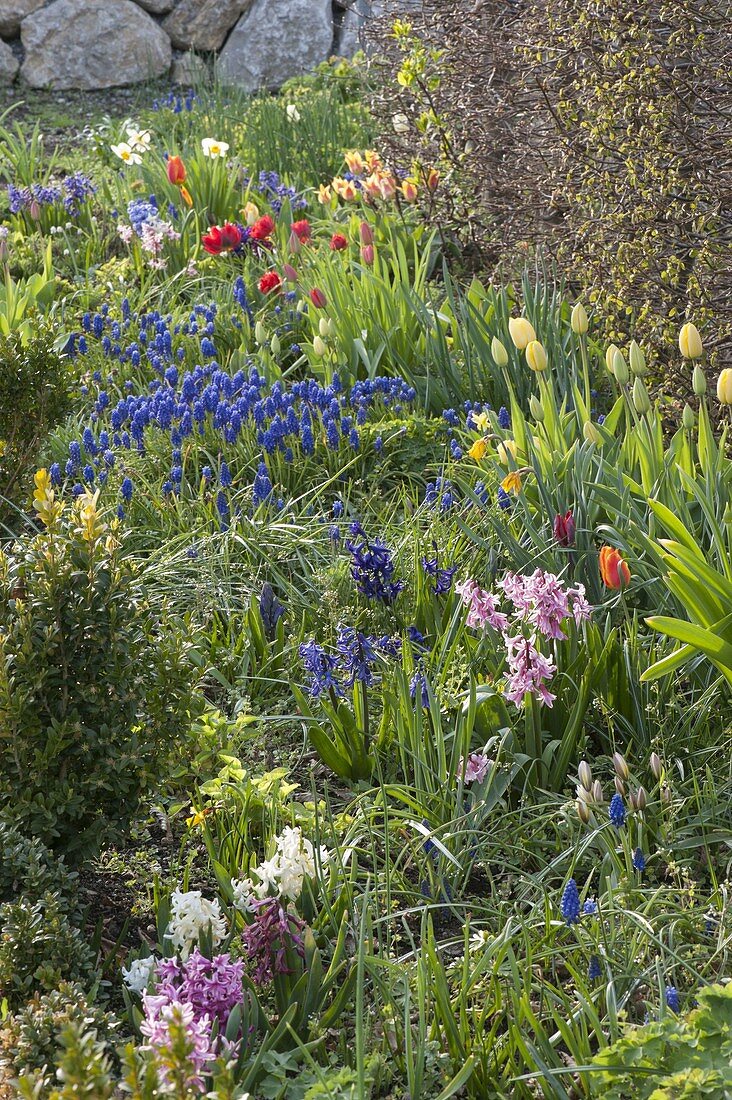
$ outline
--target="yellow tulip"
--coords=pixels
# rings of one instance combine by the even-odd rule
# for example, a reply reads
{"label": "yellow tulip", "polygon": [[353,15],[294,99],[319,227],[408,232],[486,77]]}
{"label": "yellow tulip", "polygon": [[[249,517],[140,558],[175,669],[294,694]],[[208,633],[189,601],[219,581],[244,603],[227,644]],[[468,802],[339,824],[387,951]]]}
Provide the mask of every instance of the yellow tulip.
{"label": "yellow tulip", "polygon": [[687,359],[693,359],[700,358],[703,354],[703,347],[699,331],[693,323],[687,322],[682,327],[679,334],[679,348],[683,357]]}
{"label": "yellow tulip", "polygon": [[622,353],[619,349],[616,349],[613,359],[613,373],[619,385],[625,385],[629,380],[629,373],[628,366]]}
{"label": "yellow tulip", "polygon": [[608,372],[614,375],[614,368],[615,354],[620,351],[615,344],[610,344],[606,351],[605,361]]}
{"label": "yellow tulip", "polygon": [[496,337],[493,337],[491,345],[491,354],[496,365],[500,368],[505,367],[508,363],[508,353],[503,343]]}
{"label": "yellow tulip", "polygon": [[586,311],[582,303],[578,302],[572,309],[571,318],[571,327],[573,332],[578,335],[583,335],[587,333],[588,329],[588,319]]}
{"label": "yellow tulip", "polygon": [[327,351],[327,346],[321,337],[318,334],[313,341],[313,352],[318,357],[323,357]]}
{"label": "yellow tulip", "polygon": [[536,372],[542,372],[547,369],[548,362],[546,352],[543,346],[538,340],[534,339],[527,345],[525,353],[527,362],[530,368]]}
{"label": "yellow tulip", "polygon": [[647,373],[647,369],[645,357],[642,350],[635,340],[632,340],[629,349],[630,369],[634,375],[644,377]]}
{"label": "yellow tulip", "polygon": [[530,343],[536,340],[536,334],[534,328],[528,320],[522,317],[509,319],[509,332],[515,346],[520,350],[525,350]]}
{"label": "yellow tulip", "polygon": [[504,465],[508,466],[509,462],[509,454],[515,461],[518,448],[514,439],[508,439],[498,445],[497,450],[497,455],[500,462]]}
{"label": "yellow tulip", "polygon": [[726,405],[732,405],[732,368],[725,368],[719,375],[717,383],[717,396],[720,403]]}
{"label": "yellow tulip", "polygon": [[482,437],[476,440],[468,451],[468,456],[476,461],[480,461],[485,455],[487,448],[487,443]]}

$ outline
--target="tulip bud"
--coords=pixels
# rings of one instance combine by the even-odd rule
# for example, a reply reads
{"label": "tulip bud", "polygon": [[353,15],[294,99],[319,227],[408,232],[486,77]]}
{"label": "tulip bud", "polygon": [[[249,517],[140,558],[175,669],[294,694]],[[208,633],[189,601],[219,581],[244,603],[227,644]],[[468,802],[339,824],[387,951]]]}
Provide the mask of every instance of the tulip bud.
{"label": "tulip bud", "polygon": [[366,245],[361,248],[361,259],[366,266],[373,266],[375,255],[373,245]]}
{"label": "tulip bud", "polygon": [[335,337],[337,331],[337,327],[335,319],[331,317],[329,318],[327,323],[328,333],[327,333],[329,337]]}
{"label": "tulip bud", "polygon": [[616,792],[622,796],[620,797],[625,797],[625,786],[622,780],[616,775],[614,778],[614,784]]}
{"label": "tulip bud", "polygon": [[503,369],[508,363],[508,354],[504,345],[497,337],[493,337],[491,345],[491,353],[496,366]]}
{"label": "tulip bud", "polygon": [[602,437],[597,427],[593,424],[591,420],[587,420],[583,426],[583,435],[585,440],[595,445],[600,445],[602,441]]}
{"label": "tulip bud", "polygon": [[616,345],[610,344],[606,351],[605,359],[608,372],[614,375],[614,361],[615,353],[619,351]]}
{"label": "tulip bud", "polygon": [[626,761],[624,757],[620,752],[617,751],[613,753],[612,761],[614,769],[617,776],[622,779],[628,781],[630,774],[629,769]]}
{"label": "tulip bud", "polygon": [[700,358],[703,354],[703,346],[699,332],[695,325],[690,322],[688,322],[682,326],[679,335],[679,348],[683,357],[687,359],[693,359]]}
{"label": "tulip bud", "polygon": [[260,214],[258,206],[255,203],[248,201],[243,208],[243,212],[247,226],[252,227],[258,219]]}
{"label": "tulip bud", "polygon": [[548,362],[546,352],[542,344],[537,340],[532,340],[527,346],[525,352],[526,360],[530,368],[535,372],[542,372],[547,369]]}
{"label": "tulip bud", "polygon": [[518,350],[525,350],[531,342],[536,340],[536,334],[534,328],[528,320],[522,317],[509,319],[509,332],[513,342]]}
{"label": "tulip bud", "polygon": [[255,327],[255,338],[258,344],[263,345],[267,342],[267,335],[265,327],[261,321],[257,321]]}
{"label": "tulip bud", "polygon": [[717,396],[719,403],[727,406],[732,405],[732,368],[725,368],[720,373],[717,382]]}
{"label": "tulip bud", "polygon": [[588,824],[590,820],[590,809],[584,802],[578,801],[576,805],[578,817],[583,824]]}
{"label": "tulip bud", "polygon": [[571,509],[563,515],[559,513],[555,516],[552,527],[554,539],[563,547],[571,547],[574,543],[575,539],[576,527],[573,513]]}
{"label": "tulip bud", "polygon": [[638,810],[641,811],[645,809],[647,804],[647,796],[644,787],[640,786],[636,793],[636,802]]}
{"label": "tulip bud", "polygon": [[280,354],[281,346],[280,340],[276,333],[272,337],[270,344],[270,348],[272,355],[276,357]]}
{"label": "tulip bud", "polygon": [[325,308],[327,304],[327,299],[325,294],[320,288],[313,288],[310,292],[310,300],[315,307],[321,309]]}
{"label": "tulip bud", "polygon": [[695,422],[695,418],[694,411],[687,402],[684,407],[682,415],[682,423],[684,428],[688,431],[694,430]]}
{"label": "tulip bud", "polygon": [[529,405],[530,411],[534,419],[538,423],[544,422],[545,413],[540,399],[535,394],[531,394],[529,401]]}
{"label": "tulip bud", "polygon": [[293,230],[288,238],[288,249],[291,254],[297,254],[301,251],[302,245],[300,238]]}
{"label": "tulip bud", "polygon": [[41,212],[41,208],[39,202],[33,198],[29,206],[29,211],[30,217],[34,220],[39,220]]}
{"label": "tulip bud", "polygon": [[645,415],[650,411],[651,407],[650,397],[646,388],[640,377],[636,377],[632,390],[632,398],[634,407],[639,415]]}
{"label": "tulip bud", "polygon": [[583,803],[590,804],[592,801],[592,797],[590,791],[586,789],[581,785],[576,785],[576,793],[578,801],[585,802]]}
{"label": "tulip bud", "polygon": [[428,173],[427,178],[427,185],[431,191],[435,191],[439,184],[440,175],[437,169],[431,168]]}
{"label": "tulip bud", "polygon": [[313,348],[314,354],[321,359],[327,352],[327,346],[321,337],[318,334],[313,341]]}
{"label": "tulip bud", "polygon": [[359,230],[361,242],[363,246],[372,245],[374,240],[373,231],[369,223],[365,221],[362,221],[359,226]]}
{"label": "tulip bud", "polygon": [[628,801],[630,810],[635,813],[638,809],[637,801],[637,797],[635,792],[631,791],[628,797]]}
{"label": "tulip bud", "polygon": [[575,334],[582,335],[586,334],[588,330],[588,319],[586,311],[582,303],[578,302],[572,309],[571,318],[571,326],[572,330]]}
{"label": "tulip bud", "polygon": [[297,282],[298,278],[298,274],[295,268],[291,266],[288,262],[283,265],[283,271],[285,276],[288,281],[293,283]]}
{"label": "tulip bud", "polygon": [[320,336],[324,339],[329,335],[329,325],[328,318],[324,317],[320,317],[318,325],[319,331]]}
{"label": "tulip bud", "polygon": [[587,761],[584,760],[580,762],[578,769],[578,777],[581,784],[585,790],[590,791],[592,786],[592,779],[591,768]]}
{"label": "tulip bud", "polygon": [[595,803],[602,804],[604,800],[604,798],[602,786],[599,780],[594,780],[592,788],[592,793]]}
{"label": "tulip bud", "polygon": [[647,373],[647,369],[645,357],[642,350],[635,340],[632,340],[629,349],[630,370],[636,376],[644,377]]}
{"label": "tulip bud", "polygon": [[613,359],[613,373],[619,385],[625,385],[629,380],[629,370],[625,359],[620,350],[616,349]]}
{"label": "tulip bud", "polygon": [[669,785],[664,783],[661,789],[661,798],[663,802],[667,804],[672,801],[672,794],[671,789]]}
{"label": "tulip bud", "polygon": [[658,782],[661,778],[663,767],[660,756],[655,752],[653,752],[650,757],[650,768],[654,777]]}
{"label": "tulip bud", "polygon": [[692,388],[695,395],[699,397],[706,395],[707,385],[706,378],[703,370],[699,365],[695,365],[692,374]]}

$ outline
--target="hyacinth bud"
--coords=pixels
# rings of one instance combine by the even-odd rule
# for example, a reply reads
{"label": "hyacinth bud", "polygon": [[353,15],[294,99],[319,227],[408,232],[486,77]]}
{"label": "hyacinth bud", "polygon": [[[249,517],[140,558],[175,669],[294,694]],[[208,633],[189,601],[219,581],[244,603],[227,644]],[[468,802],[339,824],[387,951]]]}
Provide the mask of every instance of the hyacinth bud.
{"label": "hyacinth bud", "polygon": [[534,328],[528,320],[522,317],[516,318],[511,317],[508,322],[511,339],[518,350],[525,350],[531,342],[536,340],[536,334]]}
{"label": "hyacinth bud", "polygon": [[590,820],[590,809],[586,803],[582,801],[578,801],[576,804],[578,817],[583,824],[588,824]]}
{"label": "hyacinth bud", "polygon": [[607,369],[610,374],[614,374],[614,363],[615,353],[619,351],[616,345],[610,344],[606,351],[605,360]]}
{"label": "hyacinth bud", "polygon": [[591,420],[586,420],[583,426],[583,435],[585,440],[597,446],[601,443],[602,437],[597,427],[593,424]]}
{"label": "hyacinth bud", "polygon": [[505,367],[508,363],[508,354],[504,345],[497,337],[493,337],[491,344],[491,354],[496,365],[500,368]]}
{"label": "hyacinth bud", "polygon": [[586,334],[588,330],[588,319],[586,311],[582,303],[578,302],[572,309],[571,318],[571,326],[572,330],[575,334],[582,335]]}
{"label": "hyacinth bud", "polygon": [[645,357],[642,350],[635,340],[632,340],[629,349],[629,353],[630,369],[633,375],[642,377],[647,374],[647,369]]}
{"label": "hyacinth bud", "polygon": [[636,793],[636,802],[638,810],[641,811],[645,809],[647,804],[647,796],[644,787],[640,786]]}
{"label": "hyacinth bud", "polygon": [[700,366],[696,365],[695,364],[692,375],[692,388],[695,395],[699,397],[706,395],[707,385],[706,378],[704,372]]}
{"label": "hyacinth bud", "polygon": [[546,352],[542,344],[537,340],[532,340],[526,347],[525,354],[527,363],[532,371],[539,373],[547,369],[548,362]]}
{"label": "hyacinth bud", "polygon": [[361,244],[365,246],[373,244],[374,238],[372,228],[369,223],[365,221],[361,221],[359,229]]}
{"label": "hyacinth bud", "polygon": [[679,335],[679,348],[683,357],[687,359],[693,359],[700,358],[703,354],[703,347],[699,331],[693,323],[688,322],[682,326]]}
{"label": "hyacinth bud", "polygon": [[280,340],[276,333],[272,337],[270,344],[270,349],[273,356],[278,356],[280,352],[281,348]]}
{"label": "hyacinth bud", "polygon": [[612,762],[616,775],[620,778],[627,781],[630,775],[629,769],[626,761],[622,754],[617,751],[613,753]]}
{"label": "hyacinth bud", "polygon": [[313,341],[313,348],[314,354],[321,359],[327,352],[327,346],[322,338],[318,334]]}
{"label": "hyacinth bud", "polygon": [[581,784],[585,790],[590,791],[592,787],[592,779],[591,768],[587,761],[584,760],[580,762],[578,769],[578,777]]}
{"label": "hyacinth bud", "polygon": [[604,796],[602,786],[599,780],[594,780],[592,788],[592,793],[595,803],[602,804],[604,800]]}
{"label": "hyacinth bud", "polygon": [[684,428],[688,431],[694,430],[695,422],[695,418],[694,411],[687,402],[684,407],[682,415],[682,423]]}
{"label": "hyacinth bud", "polygon": [[655,752],[653,752],[650,757],[650,761],[649,762],[651,771],[654,777],[658,781],[661,779],[663,768],[662,762],[660,756]]}
{"label": "hyacinth bud", "polygon": [[257,321],[255,327],[255,339],[259,345],[264,345],[268,339],[265,327],[261,321]]}
{"label": "hyacinth bud", "polygon": [[649,394],[641,378],[636,376],[632,390],[632,398],[634,407],[639,415],[645,415],[651,410],[651,404]]}
{"label": "hyacinth bud", "polygon": [[614,784],[616,792],[623,797],[625,797],[625,786],[622,780],[616,775],[614,778]]}
{"label": "hyacinth bud", "polygon": [[529,405],[530,411],[534,419],[538,423],[544,422],[545,415],[542,403],[540,399],[536,395],[532,394],[529,400]]}
{"label": "hyacinth bud", "polygon": [[629,380],[629,370],[625,358],[620,350],[616,348],[613,358],[613,364],[612,371],[619,385],[625,385]]}
{"label": "hyacinth bud", "polygon": [[324,317],[321,317],[318,323],[319,333],[321,337],[325,339],[329,334],[329,327],[328,318]]}

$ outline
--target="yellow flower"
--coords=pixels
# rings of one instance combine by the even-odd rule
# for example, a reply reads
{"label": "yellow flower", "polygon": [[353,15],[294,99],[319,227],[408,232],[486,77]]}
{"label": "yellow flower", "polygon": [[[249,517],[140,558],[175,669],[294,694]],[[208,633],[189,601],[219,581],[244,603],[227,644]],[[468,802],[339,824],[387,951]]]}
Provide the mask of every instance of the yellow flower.
{"label": "yellow flower", "polygon": [[681,329],[679,335],[679,348],[682,355],[685,359],[693,359],[700,358],[703,354],[703,347],[699,331],[693,323],[687,322]]}
{"label": "yellow flower", "polygon": [[512,492],[517,493],[521,490],[522,484],[521,476],[518,471],[510,471],[504,478],[501,483],[501,486],[504,492]]}
{"label": "yellow flower", "polygon": [[483,432],[486,431],[490,423],[488,412],[484,411],[476,416],[473,416],[473,422],[476,429]]}
{"label": "yellow flower", "polygon": [[288,104],[286,108],[286,113],[287,117],[291,122],[296,123],[300,121],[301,117],[297,107],[295,104]]}
{"label": "yellow flower", "polygon": [[720,372],[717,383],[717,396],[720,403],[726,405],[732,405],[732,368],[725,368]]}
{"label": "yellow flower", "polygon": [[407,179],[402,182],[401,189],[402,193],[406,201],[411,203],[416,201],[418,192],[414,181]]}
{"label": "yellow flower", "polygon": [[548,364],[546,352],[542,345],[539,341],[534,339],[527,345],[525,353],[527,362],[530,368],[536,372],[542,372],[546,369]]}
{"label": "yellow flower", "polygon": [[97,506],[100,491],[98,488],[93,494],[88,491],[77,499],[75,507],[79,524],[77,529],[84,541],[91,543],[97,540],[108,527],[98,515]]}
{"label": "yellow flower", "polygon": [[358,196],[358,191],[352,181],[348,181],[340,177],[335,177],[332,181],[332,187],[336,194],[345,201],[354,201]]}
{"label": "yellow flower", "polygon": [[360,152],[356,150],[352,150],[345,153],[345,159],[349,172],[358,176],[364,173],[366,168],[366,164]]}
{"label": "yellow flower", "polygon": [[514,439],[508,439],[498,445],[497,450],[497,455],[500,462],[504,465],[508,466],[509,462],[509,455],[515,462],[518,448]]}
{"label": "yellow flower", "polygon": [[49,474],[45,468],[40,468],[34,475],[35,488],[33,505],[41,522],[47,527],[51,527],[60,516],[64,508],[63,503],[55,501],[55,496]]}
{"label": "yellow flower", "polygon": [[321,184],[319,187],[318,196],[318,200],[322,205],[326,205],[330,204],[332,197],[331,189],[326,185]]}
{"label": "yellow flower", "polygon": [[524,350],[531,342],[536,340],[536,334],[534,328],[528,320],[522,317],[509,319],[509,332],[515,346],[520,350]]}
{"label": "yellow flower", "polygon": [[184,185],[180,185],[180,193],[183,200],[188,207],[192,207],[193,203],[193,200],[190,193]]}
{"label": "yellow flower", "polygon": [[110,150],[126,164],[141,164],[141,156],[127,143],[123,142],[116,145],[112,145]]}
{"label": "yellow flower", "polygon": [[575,334],[582,335],[586,334],[588,330],[588,319],[586,311],[582,303],[578,302],[572,309],[571,318],[571,326],[572,330]]}
{"label": "yellow flower", "polygon": [[493,337],[491,344],[491,353],[494,361],[499,368],[505,367],[508,363],[508,354],[504,345],[497,337]]}
{"label": "yellow flower", "polygon": [[201,810],[194,810],[193,814],[186,819],[186,825],[190,828],[194,828],[202,826],[204,824],[206,816],[213,811],[209,808]]}
{"label": "yellow flower", "polygon": [[229,143],[219,141],[211,138],[203,138],[201,143],[204,156],[214,159],[224,157],[229,149]]}
{"label": "yellow flower", "polygon": [[487,448],[487,444],[484,438],[478,438],[473,444],[467,452],[469,457],[476,461],[480,461],[485,455]]}
{"label": "yellow flower", "polygon": [[619,352],[619,350],[615,344],[610,344],[607,349],[605,359],[608,372],[614,375],[615,354]]}

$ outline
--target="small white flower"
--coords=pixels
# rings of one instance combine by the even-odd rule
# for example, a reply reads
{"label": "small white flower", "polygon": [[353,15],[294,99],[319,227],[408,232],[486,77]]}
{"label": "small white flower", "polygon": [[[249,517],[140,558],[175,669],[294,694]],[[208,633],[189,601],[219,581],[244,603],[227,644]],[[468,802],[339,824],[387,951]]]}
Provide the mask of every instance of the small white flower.
{"label": "small white flower", "polygon": [[488,930],[482,929],[472,934],[470,938],[469,944],[471,952],[477,952],[483,950],[488,943],[490,938]]}
{"label": "small white flower", "polygon": [[234,906],[242,912],[254,912],[256,908],[255,903],[258,895],[256,894],[254,884],[250,878],[239,879],[232,879],[232,883]]}
{"label": "small white flower", "polygon": [[186,959],[198,941],[201,933],[209,928],[213,945],[217,945],[224,939],[226,932],[226,922],[221,914],[218,900],[210,901],[202,897],[201,891],[183,892],[176,889],[171,898],[171,914],[166,934],[180,954],[182,959]]}
{"label": "small white flower", "polygon": [[409,131],[410,126],[408,117],[403,113],[397,113],[392,116],[393,129],[397,133],[404,133]]}
{"label": "small white flower", "polygon": [[141,158],[139,154],[133,150],[128,143],[123,142],[119,144],[111,146],[112,151],[124,162],[128,164],[141,164]]}
{"label": "small white flower", "polygon": [[201,143],[204,156],[211,158],[225,157],[229,149],[229,144],[210,138],[204,138]]}
{"label": "small white flower", "polygon": [[129,969],[122,967],[122,973],[123,979],[126,985],[132,992],[141,993],[146,990],[152,973],[156,964],[156,960],[154,956],[150,956],[146,958],[134,959],[131,963]]}
{"label": "small white flower", "polygon": [[126,131],[129,145],[136,152],[143,152],[149,149],[151,142],[151,135],[149,130],[138,131],[133,128],[127,128]]}
{"label": "small white flower", "polygon": [[295,104],[288,104],[286,108],[286,113],[289,120],[295,123],[300,121],[301,116]]}

